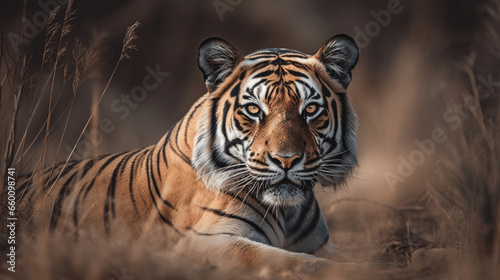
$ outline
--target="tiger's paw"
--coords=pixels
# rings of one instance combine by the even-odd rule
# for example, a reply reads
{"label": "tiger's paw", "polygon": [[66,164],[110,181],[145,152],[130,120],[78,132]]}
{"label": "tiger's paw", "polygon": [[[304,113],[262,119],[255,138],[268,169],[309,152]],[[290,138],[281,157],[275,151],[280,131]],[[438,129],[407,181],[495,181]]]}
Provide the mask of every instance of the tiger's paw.
{"label": "tiger's paw", "polygon": [[332,266],[333,262],[327,259],[321,258],[316,258],[312,259],[303,261],[300,268],[300,272],[310,274],[327,268]]}
{"label": "tiger's paw", "polygon": [[331,267],[334,263],[329,260],[315,257],[311,256],[304,257],[306,258],[295,259],[289,262],[286,266],[281,269],[275,267],[273,268],[269,266],[262,269],[259,273],[259,277],[265,279],[303,279],[310,275],[327,268]]}

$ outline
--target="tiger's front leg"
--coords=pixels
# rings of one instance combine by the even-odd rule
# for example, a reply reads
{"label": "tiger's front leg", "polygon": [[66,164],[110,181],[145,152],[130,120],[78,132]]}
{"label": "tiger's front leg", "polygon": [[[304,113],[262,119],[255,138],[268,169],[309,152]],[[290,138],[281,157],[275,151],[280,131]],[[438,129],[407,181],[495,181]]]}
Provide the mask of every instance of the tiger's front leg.
{"label": "tiger's front leg", "polygon": [[201,261],[205,261],[218,267],[225,269],[235,269],[253,272],[261,275],[270,273],[282,276],[300,275],[306,273],[311,273],[331,263],[328,259],[319,258],[309,254],[292,252],[257,242],[241,236],[237,236],[229,233],[213,234],[201,234],[191,232],[176,245],[174,250],[189,257]]}

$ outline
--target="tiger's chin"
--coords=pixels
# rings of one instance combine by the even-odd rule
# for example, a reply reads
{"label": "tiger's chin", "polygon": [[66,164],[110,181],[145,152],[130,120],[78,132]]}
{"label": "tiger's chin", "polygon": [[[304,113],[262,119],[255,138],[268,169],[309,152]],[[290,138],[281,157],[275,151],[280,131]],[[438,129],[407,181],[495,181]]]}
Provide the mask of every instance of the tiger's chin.
{"label": "tiger's chin", "polygon": [[305,190],[300,186],[290,182],[284,182],[276,184],[267,186],[260,194],[260,198],[263,203],[267,205],[278,206],[296,206],[302,204],[306,199]]}

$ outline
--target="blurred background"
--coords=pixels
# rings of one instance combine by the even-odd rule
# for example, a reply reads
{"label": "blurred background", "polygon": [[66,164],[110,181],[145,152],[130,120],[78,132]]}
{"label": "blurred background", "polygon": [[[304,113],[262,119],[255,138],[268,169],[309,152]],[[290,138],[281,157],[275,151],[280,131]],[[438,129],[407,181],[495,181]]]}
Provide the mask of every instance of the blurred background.
{"label": "blurred background", "polygon": [[[73,60],[76,39],[98,52],[99,56],[77,91],[68,126],[57,160],[65,160],[74,147],[73,159],[123,151],[154,144],[206,92],[202,76],[197,66],[197,48],[204,39],[214,36],[228,40],[244,54],[261,48],[282,47],[313,54],[333,35],[344,33],[355,38],[360,48],[360,59],[354,71],[348,95],[359,118],[359,168],[346,188],[338,193],[326,189],[320,200],[333,231],[338,231],[340,247],[359,257],[365,257],[381,251],[374,243],[383,241],[370,235],[373,231],[355,224],[392,215],[414,215],[415,227],[405,218],[402,227],[422,238],[414,242],[407,233],[410,245],[404,245],[403,266],[415,248],[450,245],[438,237],[457,229],[444,232],[436,213],[445,213],[452,219],[443,200],[437,212],[421,214],[447,190],[436,191],[431,179],[441,176],[440,165],[458,155],[462,161],[481,166],[488,163],[477,176],[487,181],[485,189],[499,190],[497,179],[486,179],[498,175],[496,126],[498,118],[500,79],[500,42],[499,35],[500,11],[498,1],[480,0],[431,0],[313,1],[285,0],[268,1],[228,0],[199,1],[127,0],[116,1],[76,0],[74,4],[75,14],[71,30],[62,43],[67,49],[56,72],[52,103],[53,113],[45,158],[47,163],[54,162],[73,95],[72,86],[64,76],[75,67]],[[56,0],[27,0],[4,3],[0,15],[3,38],[1,75],[2,147],[7,145],[16,89],[21,91],[14,142],[14,162],[19,159],[21,142],[37,86],[36,106],[26,138],[26,154],[22,160],[23,173],[34,169],[42,153],[51,87],[53,58],[49,58],[41,70],[47,33],[41,23],[55,7]],[[110,81],[119,57],[126,29],[136,21],[140,21],[135,42],[138,51],[131,51],[129,59],[122,60]],[[162,72],[157,84],[138,99],[127,102],[136,86],[143,86],[143,78],[152,71]],[[24,58],[18,54],[27,54],[23,88],[16,87],[15,66],[9,71],[9,65],[20,64]],[[498,219],[498,198],[489,202],[493,225]],[[365,239],[368,233],[372,242],[363,249],[351,247],[354,240]],[[97,103],[98,110],[79,143],[76,142]],[[462,215],[473,218],[473,208],[484,203],[483,196]],[[481,179],[465,180],[464,193],[475,187],[470,186]],[[393,213],[374,217],[372,207]],[[450,182],[465,171],[456,166],[456,174],[443,180]],[[487,161],[464,157],[469,154],[491,157]],[[99,121],[104,119],[109,129],[99,129]],[[479,136],[484,137],[473,148],[470,143]],[[62,23],[65,6],[55,19]],[[355,212],[364,206],[371,215]],[[395,226],[390,222],[386,225],[377,224],[377,229]],[[109,81],[102,101],[96,102]],[[357,231],[363,237],[343,234]],[[493,226],[493,236],[498,236],[498,226]]]}

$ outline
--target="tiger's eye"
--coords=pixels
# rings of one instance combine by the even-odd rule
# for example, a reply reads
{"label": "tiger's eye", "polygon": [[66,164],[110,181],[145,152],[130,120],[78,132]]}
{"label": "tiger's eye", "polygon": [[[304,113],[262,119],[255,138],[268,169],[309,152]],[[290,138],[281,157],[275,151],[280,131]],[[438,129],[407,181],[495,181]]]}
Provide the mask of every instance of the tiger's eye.
{"label": "tiger's eye", "polygon": [[260,108],[258,106],[254,105],[248,105],[247,108],[248,112],[253,115],[255,115],[259,114],[260,110]]}
{"label": "tiger's eye", "polygon": [[310,115],[315,113],[317,111],[318,107],[318,105],[314,104],[310,104],[306,107],[305,111],[306,109],[306,113]]}

